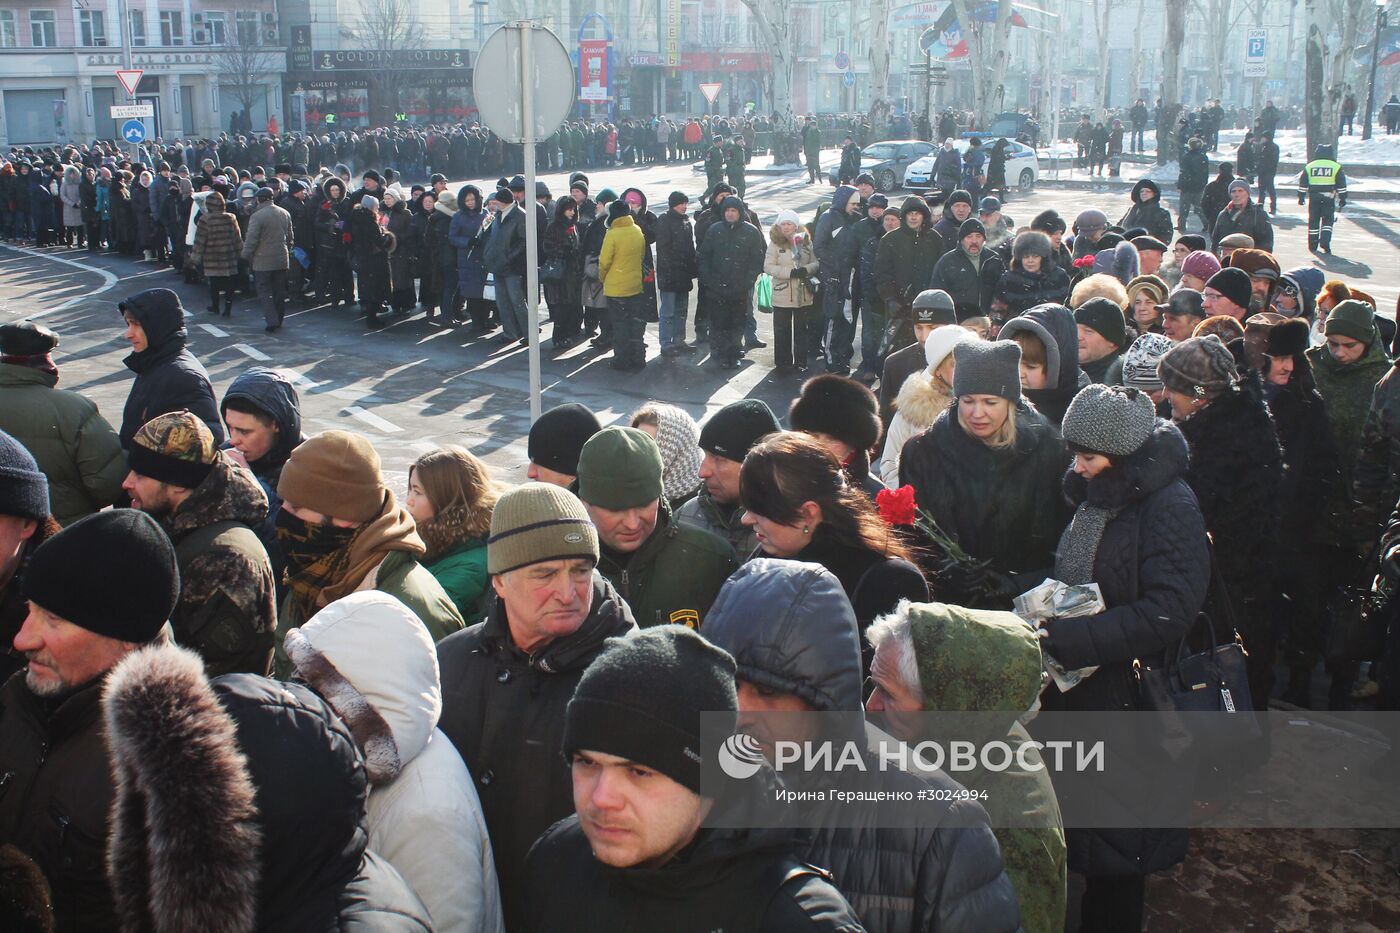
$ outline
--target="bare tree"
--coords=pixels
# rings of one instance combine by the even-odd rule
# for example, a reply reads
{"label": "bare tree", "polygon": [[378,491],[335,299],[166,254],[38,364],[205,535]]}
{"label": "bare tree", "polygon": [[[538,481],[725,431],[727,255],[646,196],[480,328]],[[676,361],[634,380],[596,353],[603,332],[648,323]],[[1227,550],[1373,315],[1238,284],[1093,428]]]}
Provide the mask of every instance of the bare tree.
{"label": "bare tree", "polygon": [[967,44],[969,64],[972,72],[977,122],[979,127],[985,128],[1004,102],[1011,22],[1013,7],[1011,0],[997,0],[994,22],[980,22],[974,14],[975,7],[966,0],[951,0],[962,35]]}
{"label": "bare tree", "polygon": [[1361,34],[1363,19],[1375,9],[1367,0],[1307,0],[1306,94],[1305,111],[1308,157],[1312,156],[1320,143],[1335,146],[1340,132],[1341,106],[1346,94],[1353,89],[1354,52]]}
{"label": "bare tree", "polygon": [[1156,128],[1157,164],[1162,165],[1178,159],[1179,143],[1176,138],[1176,128],[1182,109],[1180,80],[1185,31],[1186,14],[1189,0],[1166,0],[1166,39],[1163,54],[1163,79],[1161,97],[1162,104]]}
{"label": "bare tree", "polygon": [[220,87],[228,88],[250,118],[256,104],[265,100],[268,84],[275,84],[286,58],[271,51],[261,44],[256,29],[236,28],[227,34],[227,43],[212,54]]}
{"label": "bare tree", "polygon": [[1113,9],[1120,4],[1122,0],[1092,0],[1098,56],[1098,67],[1096,100],[1099,106],[1106,109],[1109,105],[1108,92],[1108,73],[1110,60],[1109,51],[1109,28]]}
{"label": "bare tree", "polygon": [[791,107],[793,72],[795,58],[793,45],[794,1],[790,0],[740,0],[752,15],[762,40],[772,57],[772,110],[781,122],[790,123],[792,115]]}
{"label": "bare tree", "polygon": [[1231,60],[1230,43],[1237,38],[1236,28],[1248,10],[1247,6],[1236,12],[1233,5],[1234,0],[1194,0],[1195,9],[1204,19],[1206,25],[1207,53],[1210,71],[1210,96],[1221,97],[1225,92],[1225,64]]}
{"label": "bare tree", "polygon": [[869,112],[869,119],[872,127],[878,128],[887,123],[892,112],[889,90],[890,64],[891,55],[888,23],[890,10],[889,0],[872,0],[868,8],[870,19],[868,34],[872,36],[869,49],[871,106]]}
{"label": "bare tree", "polygon": [[423,43],[423,26],[416,17],[412,0],[358,0],[359,19],[358,32],[363,49],[375,54],[376,62],[369,70],[371,125],[385,125],[392,122],[393,106],[408,81],[404,68],[394,67],[393,62],[404,51],[421,47]]}

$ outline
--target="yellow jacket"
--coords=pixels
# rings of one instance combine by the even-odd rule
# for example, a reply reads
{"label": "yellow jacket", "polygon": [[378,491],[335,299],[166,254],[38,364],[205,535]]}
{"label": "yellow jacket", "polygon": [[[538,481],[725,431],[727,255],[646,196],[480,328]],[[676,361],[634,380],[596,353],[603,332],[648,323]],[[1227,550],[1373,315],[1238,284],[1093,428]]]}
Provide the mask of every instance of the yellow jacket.
{"label": "yellow jacket", "polygon": [[599,259],[599,275],[606,297],[621,298],[634,296],[642,292],[643,282],[643,260],[646,244],[644,233],[630,215],[613,219],[605,236]]}

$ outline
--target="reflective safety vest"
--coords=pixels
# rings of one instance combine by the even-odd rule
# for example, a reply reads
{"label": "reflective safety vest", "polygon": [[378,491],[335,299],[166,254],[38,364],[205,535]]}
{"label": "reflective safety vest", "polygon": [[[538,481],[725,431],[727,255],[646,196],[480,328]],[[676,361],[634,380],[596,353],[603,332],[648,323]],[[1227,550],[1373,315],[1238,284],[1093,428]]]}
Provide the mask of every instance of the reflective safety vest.
{"label": "reflective safety vest", "polygon": [[337,120],[336,114],[332,113],[328,113],[324,115],[324,120],[327,125],[334,125]]}
{"label": "reflective safety vest", "polygon": [[1305,170],[1308,186],[1312,188],[1322,186],[1335,187],[1336,180],[1341,171],[1341,165],[1333,159],[1316,159],[1306,165]]}

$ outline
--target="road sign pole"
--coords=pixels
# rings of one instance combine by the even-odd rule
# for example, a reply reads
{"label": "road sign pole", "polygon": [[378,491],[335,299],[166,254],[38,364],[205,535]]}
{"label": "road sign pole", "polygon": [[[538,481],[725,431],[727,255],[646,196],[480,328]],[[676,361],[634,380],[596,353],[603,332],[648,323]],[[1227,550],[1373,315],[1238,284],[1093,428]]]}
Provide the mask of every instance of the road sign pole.
{"label": "road sign pole", "polygon": [[523,142],[526,226],[526,284],[531,424],[541,416],[541,365],[539,341],[538,304],[538,261],[536,180],[534,110],[534,76],[531,57],[531,37],[533,23],[517,24],[520,31],[520,65],[521,69]]}

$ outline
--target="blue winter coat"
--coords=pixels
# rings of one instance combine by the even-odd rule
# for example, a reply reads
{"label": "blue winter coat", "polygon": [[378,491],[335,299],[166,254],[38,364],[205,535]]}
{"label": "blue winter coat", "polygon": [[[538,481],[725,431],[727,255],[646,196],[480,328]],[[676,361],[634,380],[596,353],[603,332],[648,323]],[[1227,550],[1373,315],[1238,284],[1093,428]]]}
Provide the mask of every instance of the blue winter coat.
{"label": "blue winter coat", "polygon": [[[458,191],[457,200],[458,209],[453,216],[449,227],[448,243],[455,250],[459,292],[466,299],[478,299],[482,298],[486,275],[483,260],[485,237],[477,237],[488,214],[481,206],[481,193],[475,186],[465,185]],[[475,194],[479,206],[471,211],[464,207],[466,194]]]}

